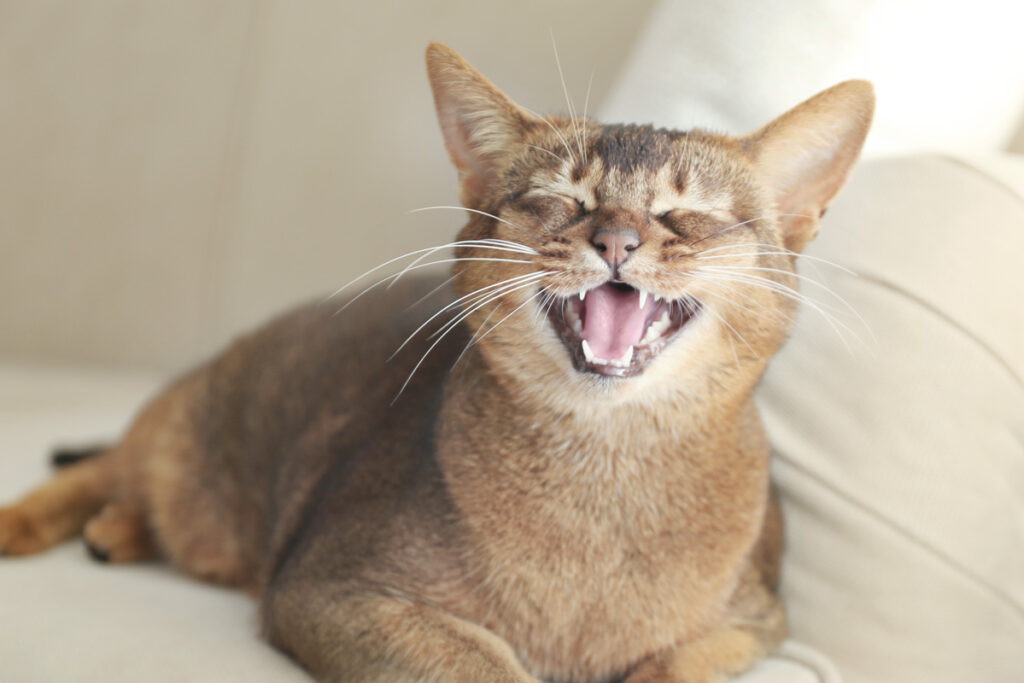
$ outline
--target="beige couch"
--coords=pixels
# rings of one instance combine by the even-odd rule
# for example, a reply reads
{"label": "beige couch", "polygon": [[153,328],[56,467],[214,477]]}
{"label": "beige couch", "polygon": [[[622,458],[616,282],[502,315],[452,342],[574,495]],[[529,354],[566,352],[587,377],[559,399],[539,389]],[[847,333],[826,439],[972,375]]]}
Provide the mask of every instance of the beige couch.
{"label": "beige couch", "polygon": [[[516,98],[543,111],[564,108],[546,25],[553,26],[570,92],[582,103],[591,67],[595,73],[589,108],[615,118],[738,129],[766,119],[832,81],[857,74],[879,81],[879,136],[808,253],[847,269],[805,262],[809,294],[838,318],[838,333],[811,309],[802,314],[792,340],[771,368],[759,398],[778,453],[775,476],[783,488],[790,541],[783,584],[794,634],[780,653],[743,678],[744,683],[892,683],[1017,682],[1024,670],[1024,321],[1019,254],[1024,252],[1024,163],[1018,122],[1024,122],[1024,58],[978,46],[957,56],[960,61],[1001,59],[1002,88],[984,89],[961,73],[969,98],[948,97],[927,121],[911,104],[943,93],[917,83],[914,98],[880,45],[886,14],[870,1],[854,14],[814,1],[781,21],[769,2],[757,11],[725,1],[714,8],[669,0],[659,3],[519,2],[515,7],[451,1],[383,7],[326,2],[21,2],[8,3],[0,30],[0,462],[0,499],[9,499],[46,475],[45,453],[57,442],[89,442],[116,434],[142,399],[169,376],[277,309],[345,282],[372,263],[450,238],[462,218],[455,212],[404,213],[419,206],[455,203],[453,187],[422,73],[421,51],[429,38],[450,41]],[[75,542],[38,558],[0,562],[0,681],[304,681],[304,675],[258,639],[254,605],[241,595],[195,583],[159,566],[112,568],[93,564]],[[908,111],[888,107],[892,98],[909,100]]]}

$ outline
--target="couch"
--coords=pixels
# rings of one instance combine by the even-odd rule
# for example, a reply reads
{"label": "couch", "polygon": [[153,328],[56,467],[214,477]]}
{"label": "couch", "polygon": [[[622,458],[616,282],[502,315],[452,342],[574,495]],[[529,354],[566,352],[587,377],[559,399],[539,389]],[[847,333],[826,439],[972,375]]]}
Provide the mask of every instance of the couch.
{"label": "couch", "polygon": [[[776,453],[774,475],[782,491],[789,545],[782,578],[793,634],[779,652],[739,679],[744,683],[1012,683],[1024,672],[1024,313],[1019,255],[1024,249],[1024,59],[1016,42],[998,38],[1020,26],[993,3],[983,27],[991,39],[953,56],[941,55],[928,35],[910,58],[884,52],[885,39],[898,46],[918,4],[867,2],[855,10],[819,2],[702,5],[674,0],[611,4],[522,2],[513,7],[464,2],[355,8],[334,2],[92,3],[12,2],[0,27],[0,244],[0,501],[12,499],[47,475],[51,447],[108,440],[122,429],[142,400],[168,379],[277,309],[347,281],[369,263],[450,238],[462,217],[404,213],[419,206],[454,203],[454,183],[433,118],[420,58],[427,39],[448,40],[518,100],[543,110],[565,109],[545,22],[552,26],[569,90],[580,101],[593,66],[590,107],[604,118],[741,131],[757,125],[836,80],[863,75],[880,85],[876,135],[807,254],[804,289],[831,318],[806,308],[758,394]],[[0,681],[301,681],[307,676],[259,639],[255,603],[242,595],[187,579],[159,564],[113,567],[95,564],[75,541],[38,557],[0,561]],[[941,84],[918,60],[920,52],[957,64]],[[930,9],[932,19],[953,27],[957,16]]]}

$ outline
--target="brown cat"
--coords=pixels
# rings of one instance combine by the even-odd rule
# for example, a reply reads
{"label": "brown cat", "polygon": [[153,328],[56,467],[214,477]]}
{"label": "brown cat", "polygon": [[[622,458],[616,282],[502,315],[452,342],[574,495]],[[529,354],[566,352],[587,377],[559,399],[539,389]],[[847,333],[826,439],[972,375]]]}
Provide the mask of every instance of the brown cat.
{"label": "brown cat", "polygon": [[320,679],[339,681],[603,681],[704,683],[743,671],[785,636],[784,608],[774,593],[782,542],[781,518],[768,481],[769,447],[751,397],[768,361],[784,341],[797,304],[795,261],[857,157],[873,114],[872,86],[853,80],[823,92],[751,135],[736,137],[534,116],[512,102],[452,50],[433,43],[426,57],[440,122],[471,218],[458,237],[453,295],[443,288],[408,306],[437,283],[412,282],[356,298],[340,315],[334,301],[300,309],[235,342],[224,354],[175,382],[146,406],[119,445],[62,469],[50,482],[0,513],[0,550],[11,555],[35,553],[82,531],[94,556],[117,563],[162,555],[192,575],[241,587],[260,598],[267,637]]}

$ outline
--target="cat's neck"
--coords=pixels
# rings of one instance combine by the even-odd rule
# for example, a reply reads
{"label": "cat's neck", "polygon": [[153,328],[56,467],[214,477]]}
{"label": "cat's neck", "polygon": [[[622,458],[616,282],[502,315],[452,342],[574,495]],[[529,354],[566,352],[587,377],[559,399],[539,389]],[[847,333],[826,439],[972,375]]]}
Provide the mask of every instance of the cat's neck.
{"label": "cat's neck", "polygon": [[[567,410],[558,410],[539,392],[521,389],[482,366],[484,360],[474,354],[464,372],[454,373],[449,379],[437,443],[440,462],[448,477],[472,481],[474,486],[521,487],[524,491],[557,489],[566,495],[590,498],[601,491],[631,489],[645,491],[677,481],[679,486],[692,486],[695,471],[731,466],[767,471],[768,445],[749,391],[720,389],[697,397],[682,392],[672,400],[653,402],[610,400],[606,395],[579,402]],[[646,492],[636,498],[644,505],[657,504]]]}

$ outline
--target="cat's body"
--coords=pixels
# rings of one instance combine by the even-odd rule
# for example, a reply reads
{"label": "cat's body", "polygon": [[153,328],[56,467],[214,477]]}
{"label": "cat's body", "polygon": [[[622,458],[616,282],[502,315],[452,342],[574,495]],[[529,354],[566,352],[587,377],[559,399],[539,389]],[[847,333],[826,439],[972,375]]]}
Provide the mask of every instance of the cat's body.
{"label": "cat's body", "polygon": [[[413,303],[436,285],[414,281],[361,297],[340,313],[334,300],[301,309],[240,340],[221,356],[176,382],[146,408],[119,446],[63,470],[51,483],[0,514],[0,551],[32,553],[82,529],[95,555],[118,562],[140,559],[158,550],[189,573],[242,587],[260,598],[268,637],[322,680],[649,681],[703,683],[744,670],[785,635],[783,608],[774,593],[782,540],[781,523],[768,478],[769,447],[751,397],[766,362],[784,341],[793,307],[793,258],[817,227],[817,218],[844,179],[867,130],[872,97],[864,83],[839,85],[747,139],[560,119],[537,120],[521,111],[447,48],[434,45],[427,55],[441,122],[472,218],[461,234],[453,293],[443,287],[417,305]],[[444,328],[445,315],[418,325],[457,298],[450,311],[467,310],[465,323]],[[430,331],[449,334],[435,346]],[[751,282],[752,271],[771,285]],[[792,169],[784,160],[804,156]]]}

